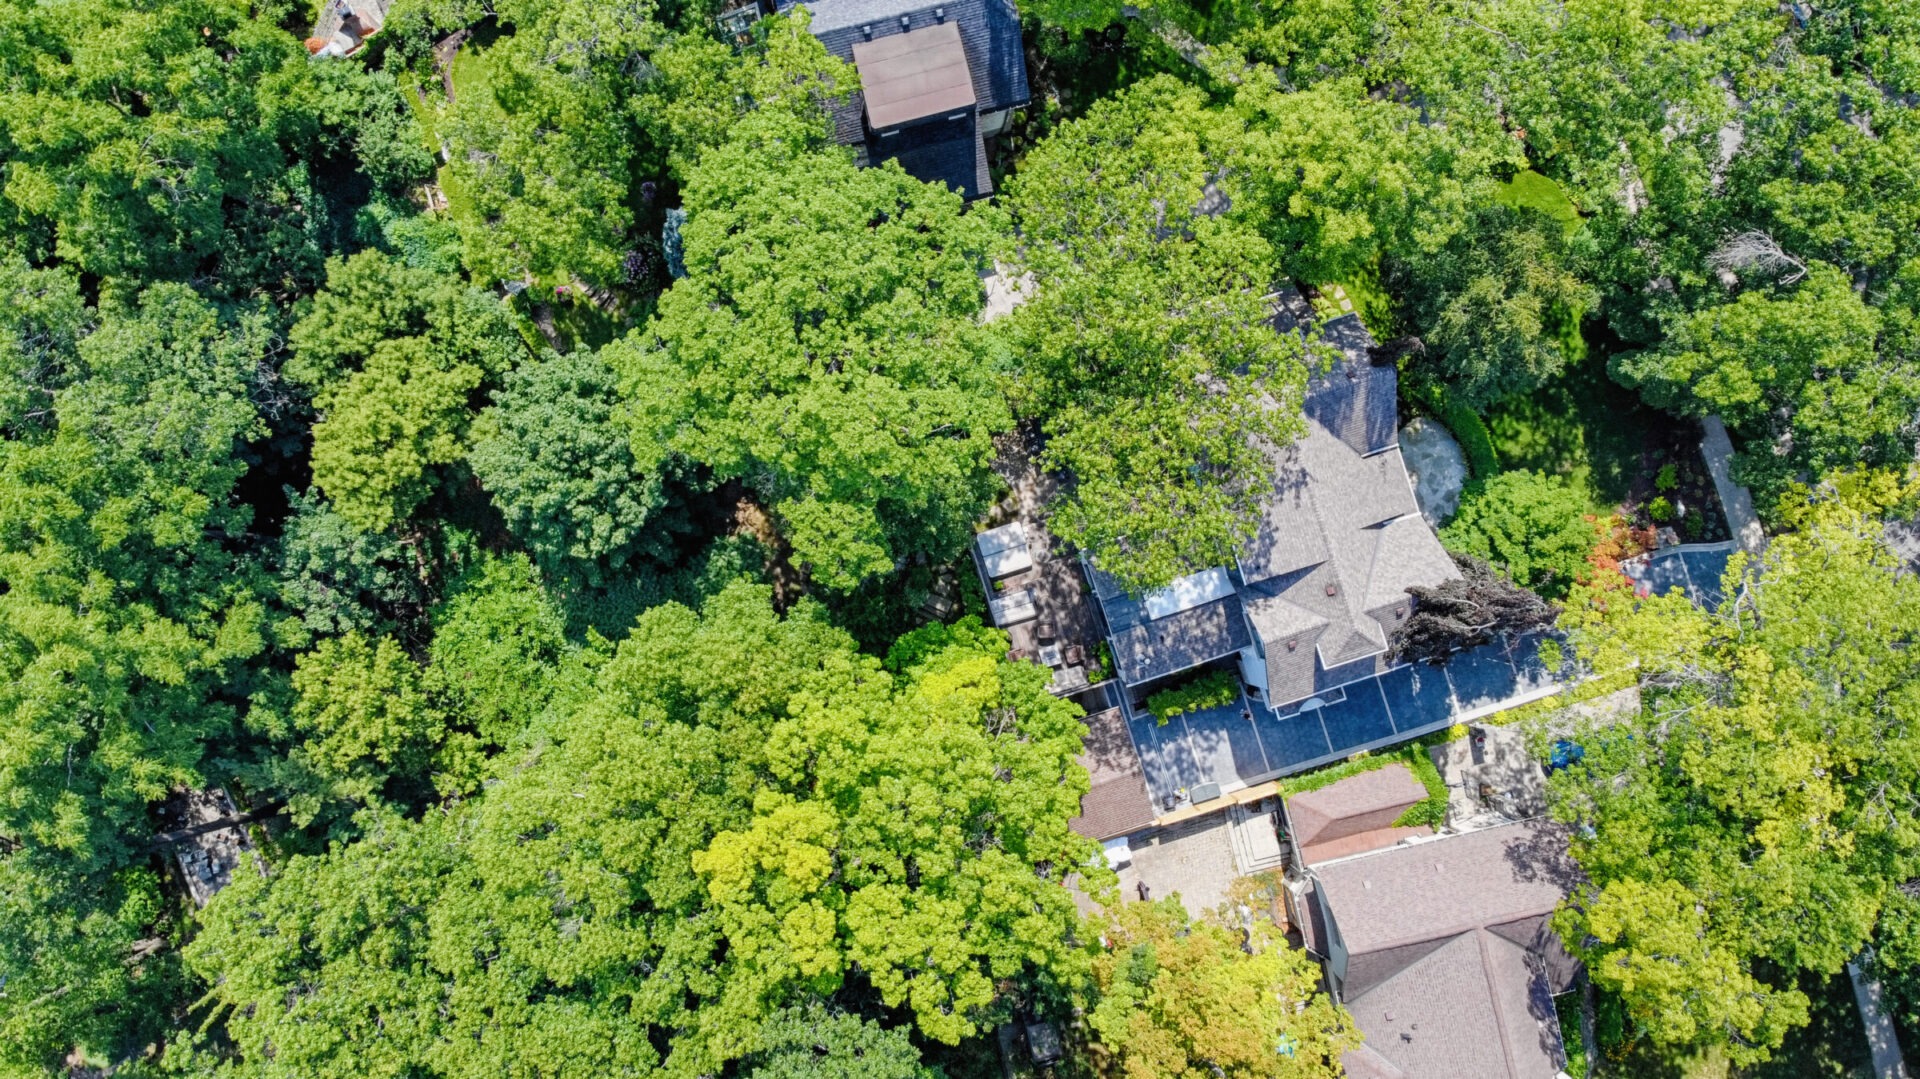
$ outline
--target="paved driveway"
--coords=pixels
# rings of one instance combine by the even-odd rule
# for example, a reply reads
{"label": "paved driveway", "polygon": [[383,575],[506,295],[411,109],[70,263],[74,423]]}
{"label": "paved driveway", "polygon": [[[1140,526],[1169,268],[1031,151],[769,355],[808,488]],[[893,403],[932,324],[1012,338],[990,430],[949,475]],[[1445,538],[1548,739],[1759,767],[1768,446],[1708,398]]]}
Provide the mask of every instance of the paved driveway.
{"label": "paved driveway", "polygon": [[1444,668],[1409,666],[1326,693],[1324,706],[1281,714],[1244,698],[1232,705],[1176,717],[1163,726],[1146,714],[1131,717],[1130,726],[1152,799],[1162,813],[1183,803],[1186,792],[1209,783],[1226,787],[1248,785],[1344,758],[1361,749],[1404,741],[1451,725],[1461,717],[1527,698],[1553,683],[1538,654],[1539,638],[1527,638],[1510,647],[1499,643],[1459,655]]}

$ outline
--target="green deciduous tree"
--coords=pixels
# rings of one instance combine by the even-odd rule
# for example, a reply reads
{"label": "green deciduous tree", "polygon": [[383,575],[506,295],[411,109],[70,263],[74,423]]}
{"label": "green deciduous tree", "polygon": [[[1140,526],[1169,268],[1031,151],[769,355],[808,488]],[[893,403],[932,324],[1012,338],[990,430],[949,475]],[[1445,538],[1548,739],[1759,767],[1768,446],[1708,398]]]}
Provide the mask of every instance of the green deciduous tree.
{"label": "green deciduous tree", "polygon": [[1898,358],[1878,351],[1880,315],[1863,301],[1844,274],[1830,266],[1814,264],[1802,282],[1781,290],[1756,290],[1672,319],[1666,341],[1656,349],[1619,356],[1612,369],[1659,406],[1694,414],[1718,412],[1737,435],[1762,476],[1770,478],[1768,495],[1777,495],[1782,485],[1775,457],[1784,456],[1788,468],[1825,469],[1853,463],[1882,464],[1910,458],[1912,448],[1901,439],[1920,403],[1920,373]]}
{"label": "green deciduous tree", "polygon": [[[1245,129],[1233,158],[1245,216],[1267,236],[1287,274],[1309,284],[1331,283],[1364,271],[1382,254],[1410,257],[1438,251],[1465,226],[1471,208],[1487,200],[1493,188],[1485,170],[1518,157],[1513,151],[1496,145],[1499,156],[1445,129],[1420,123],[1419,113],[1401,104],[1371,98],[1358,78],[1330,80],[1289,93],[1269,69],[1251,69],[1239,82],[1231,105]],[[1218,62],[1223,68],[1237,61],[1225,53]]]}
{"label": "green deciduous tree", "polygon": [[1207,1079],[1211,1077],[1332,1077],[1345,1074],[1340,1057],[1362,1041],[1349,1016],[1322,991],[1319,971],[1306,953],[1290,946],[1264,923],[1249,932],[1250,950],[1243,950],[1241,933],[1210,919],[1191,919],[1176,897],[1152,903],[1126,904],[1096,920],[1102,943],[1092,962],[1093,1003],[1085,1018],[1093,1061],[1101,1074],[1132,1079]]}
{"label": "green deciduous tree", "polygon": [[74,275],[62,268],[35,269],[17,254],[0,257],[0,429],[14,436],[26,435],[31,428],[44,428],[50,421],[53,395],[76,375],[74,346],[90,327],[90,317]]}
{"label": "green deciduous tree", "polygon": [[262,433],[247,385],[267,345],[262,319],[241,311],[227,317],[183,286],[163,284],[135,296],[109,292],[97,311],[76,312],[58,285],[6,316],[33,370],[23,402],[38,418],[15,416],[0,449],[0,729],[0,1052],[0,1070],[22,1075],[52,1068],[77,1043],[97,1052],[128,1053],[164,1032],[163,1009],[179,991],[168,956],[132,953],[134,941],[168,931],[152,874],[131,867],[149,832],[148,804],[179,784],[199,785],[214,743],[230,733],[266,628],[257,570],[237,555],[250,513],[233,498],[242,443]]}
{"label": "green deciduous tree", "polygon": [[1635,602],[1617,589],[1605,589],[1567,612],[1575,652],[1602,674],[1637,672],[1644,706],[1640,716],[1585,739],[1585,766],[1559,772],[1551,783],[1558,816],[1578,824],[1572,851],[1592,882],[1557,919],[1563,937],[1597,984],[1621,996],[1634,1020],[1655,1040],[1672,1045],[1719,1046],[1738,1063],[1762,1059],[1807,1015],[1808,1000],[1794,985],[1799,974],[1832,975],[1865,944],[1893,887],[1916,874],[1920,818],[1906,793],[1920,780],[1911,717],[1920,694],[1912,642],[1920,631],[1920,585],[1880,543],[1878,529],[1838,502],[1801,508],[1791,519],[1801,531],[1775,537],[1719,611],[1698,611],[1678,596]]}
{"label": "green deciduous tree", "polygon": [[338,634],[351,630],[378,631],[418,619],[427,602],[427,567],[419,545],[403,543],[388,533],[363,531],[346,521],[327,502],[311,495],[289,492],[292,511],[284,523],[278,552],[279,596],[312,634]]}
{"label": "green deciduous tree", "polygon": [[1563,598],[1571,587],[1588,572],[1588,559],[1600,539],[1585,494],[1564,477],[1527,471],[1507,471],[1469,485],[1462,497],[1458,512],[1439,533],[1448,549],[1488,561],[1518,584],[1551,599]]}
{"label": "green deciduous tree", "polygon": [[154,953],[155,937],[178,928],[167,915],[157,876],[145,867],[80,872],[65,859],[29,848],[0,855],[0,976],[5,978],[5,996],[0,998],[0,1073],[31,1077],[65,1070],[64,1059],[76,1045],[108,1059],[126,1059],[167,1032],[167,1014],[187,988],[176,956]]}
{"label": "green deciduous tree", "polygon": [[633,444],[615,418],[619,400],[616,376],[603,357],[585,350],[526,361],[505,378],[492,408],[481,414],[475,428],[470,464],[513,530],[543,566],[558,568],[568,564],[616,566],[644,544],[649,517],[663,506],[660,450],[644,461],[635,460]]}
{"label": "green deciduous tree", "polygon": [[391,79],[359,69],[314,73],[297,37],[281,27],[288,8],[274,3],[252,9],[206,0],[152,6],[114,2],[10,4],[0,16],[0,152],[8,164],[0,189],[13,231],[36,259],[54,255],[92,275],[203,280],[216,290],[239,297],[259,288],[290,296],[318,273],[329,212],[349,197],[316,175],[355,162],[356,149],[379,180],[398,184],[417,177],[426,161]]}
{"label": "green deciduous tree", "polygon": [[1005,322],[1005,334],[1018,361],[1014,393],[1019,410],[1038,419],[1049,437],[1044,463],[1075,479],[1073,493],[1054,509],[1053,529],[1092,553],[1102,567],[1133,588],[1153,588],[1196,569],[1227,562],[1251,528],[1259,496],[1272,486],[1272,463],[1261,443],[1285,444],[1301,430],[1298,409],[1304,382],[1300,343],[1267,327],[1264,302],[1277,268],[1269,245],[1233,214],[1217,214],[1222,193],[1237,198],[1235,185],[1209,186],[1238,135],[1238,125],[1192,89],[1161,76],[1102,103],[1037,146],[1008,186],[1007,199],[1019,223],[1019,244],[1006,255],[1032,297]]}
{"label": "green deciduous tree", "polygon": [[541,588],[539,578],[523,555],[485,556],[458,581],[434,614],[429,681],[484,742],[506,746],[527,728],[546,704],[569,648],[564,635],[564,617]]}
{"label": "green deciduous tree", "polygon": [[503,0],[493,5],[500,23],[512,31],[483,51],[486,78],[471,80],[453,104],[451,122],[444,125],[452,148],[450,170],[469,199],[459,206],[465,263],[477,281],[491,284],[528,275],[549,283],[580,279],[603,285],[616,280],[633,214],[627,205],[634,133],[627,106],[644,70],[644,55],[662,36],[651,0]]}
{"label": "green deciduous tree", "polygon": [[1527,394],[1561,371],[1568,359],[1563,342],[1570,332],[1577,337],[1579,318],[1597,302],[1598,294],[1573,271],[1564,230],[1559,222],[1537,212],[1490,205],[1475,213],[1470,226],[1436,254],[1414,257],[1390,276],[1394,285],[1407,299],[1409,328],[1424,339],[1430,352],[1409,374],[1443,385],[1463,406],[1479,409],[1506,398]]}
{"label": "green deciduous tree", "polygon": [[836,1013],[817,1004],[781,1011],[763,1023],[757,1037],[760,1050],[748,1059],[748,1073],[756,1079],[921,1079],[937,1074],[921,1064],[919,1052],[902,1028],[887,1029],[853,1014]]}
{"label": "green deciduous tree", "polygon": [[309,389],[321,418],[313,430],[314,483],[348,522],[365,530],[385,530],[403,521],[432,490],[438,468],[463,459],[472,415],[470,395],[524,354],[505,305],[490,294],[373,250],[328,265],[328,285],[290,333],[295,356],[286,364],[286,376]]}
{"label": "green deciduous tree", "polygon": [[686,186],[685,277],[668,290],[648,327],[605,350],[629,400],[636,457],[649,458],[663,445],[709,467],[717,478],[747,480],[768,499],[799,562],[821,583],[843,591],[915,554],[947,558],[961,550],[991,493],[991,435],[1009,425],[1006,408],[985,365],[974,320],[984,300],[979,277],[995,239],[996,217],[988,206],[964,213],[957,194],[915,180],[893,165],[859,170],[845,149],[796,147],[781,119],[758,111],[739,124],[733,142],[704,154]]}
{"label": "green deciduous tree", "polygon": [[304,825],[335,804],[361,805],[376,801],[390,779],[422,776],[446,730],[445,719],[427,695],[421,669],[390,637],[370,638],[358,633],[319,641],[312,650],[301,655],[290,682],[295,696],[289,716],[297,744],[288,757],[293,772],[281,782],[291,795],[288,802],[297,823]]}
{"label": "green deciduous tree", "polygon": [[[754,1053],[780,1055],[795,1042],[782,1011],[827,996],[897,1008],[923,1036],[951,1041],[976,1032],[1002,981],[1071,985],[1081,965],[1066,874],[1098,853],[1066,827],[1088,782],[1075,761],[1084,731],[1074,707],[1047,694],[1043,669],[1004,662],[1004,638],[924,641],[917,664],[895,675],[863,655],[807,601],[779,619],[766,589],[737,584],[711,599],[701,615],[673,604],[647,611],[614,657],[598,667],[546,744],[529,748],[466,805],[416,821],[374,816],[361,838],[319,857],[293,859],[269,879],[238,881],[211,904],[188,958],[224,1007],[240,1073],[394,1077],[426,1069],[447,1077],[628,1071],[697,1076]],[[899,1057],[886,1038],[872,1040],[885,1060]],[[842,1031],[841,1047],[869,1041]]]}
{"label": "green deciduous tree", "polygon": [[144,816],[145,804],[175,783],[194,781],[207,738],[228,729],[234,712],[216,697],[238,673],[233,665],[260,650],[263,610],[253,595],[253,576],[227,545],[247,528],[248,510],[230,497],[243,468],[237,444],[261,431],[246,391],[266,337],[257,319],[229,322],[183,286],[157,286],[133,302],[112,301],[99,315],[100,327],[79,341],[66,366],[79,377],[53,394],[54,427],[0,445],[0,578],[8,583],[0,604],[6,675],[0,786],[11,793],[0,807],[0,835],[88,860],[112,858]]}
{"label": "green deciduous tree", "polygon": [[858,76],[853,66],[833,57],[809,30],[812,18],[804,6],[755,24],[759,47],[742,51],[702,34],[678,35],[651,57],[657,72],[633,103],[637,120],[666,151],[670,171],[684,183],[702,152],[726,144],[735,125],[750,113],[786,128],[786,136],[817,147],[831,136],[828,108],[858,87]]}

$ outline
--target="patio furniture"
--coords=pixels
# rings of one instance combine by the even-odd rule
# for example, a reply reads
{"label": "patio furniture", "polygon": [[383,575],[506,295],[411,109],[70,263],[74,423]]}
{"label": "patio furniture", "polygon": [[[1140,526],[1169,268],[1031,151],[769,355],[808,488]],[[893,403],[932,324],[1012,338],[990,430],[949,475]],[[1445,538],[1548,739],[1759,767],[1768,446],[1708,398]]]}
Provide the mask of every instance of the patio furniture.
{"label": "patio furniture", "polygon": [[1084,665],[1086,661],[1085,649],[1079,644],[1071,644],[1064,651],[1064,661],[1069,665],[1077,666]]}
{"label": "patio furniture", "polygon": [[1038,655],[1041,663],[1050,667],[1058,667],[1062,665],[1062,650],[1059,644],[1044,644],[1038,650]]}
{"label": "patio furniture", "polygon": [[1022,589],[1017,591],[1011,590],[989,601],[990,614],[995,625],[1002,628],[1035,618],[1038,613],[1031,590]]}
{"label": "patio furniture", "polygon": [[1071,692],[1088,687],[1090,683],[1084,667],[1071,666],[1057,670],[1049,686],[1050,690],[1059,693]]}
{"label": "patio furniture", "polygon": [[1040,640],[1051,640],[1057,636],[1057,626],[1053,618],[1042,618],[1036,624],[1036,634]]}

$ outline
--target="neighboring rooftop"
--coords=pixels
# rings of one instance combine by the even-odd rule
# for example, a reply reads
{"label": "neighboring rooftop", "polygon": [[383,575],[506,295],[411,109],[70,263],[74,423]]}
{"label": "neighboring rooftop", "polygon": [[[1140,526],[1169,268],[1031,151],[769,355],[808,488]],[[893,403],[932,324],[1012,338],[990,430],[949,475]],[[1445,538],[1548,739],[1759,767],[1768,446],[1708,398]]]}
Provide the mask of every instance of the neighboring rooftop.
{"label": "neighboring rooftop", "polygon": [[1532,821],[1422,842],[1324,864],[1313,869],[1311,901],[1320,904],[1321,932],[1343,944],[1344,958],[1331,959],[1329,974],[1367,1040],[1364,1048],[1347,1057],[1351,1073],[1443,1079],[1461,1076],[1551,1079],[1565,1063],[1551,996],[1569,988],[1576,968],[1548,924],[1551,914],[1582,878],[1566,850],[1565,832],[1554,824]]}
{"label": "neighboring rooftop", "polygon": [[[1007,110],[1025,105],[1029,97],[1018,11],[1010,0],[956,0],[932,6],[919,0],[811,0],[812,32],[832,54],[857,66],[864,88],[833,108],[836,137],[840,143],[860,148],[869,162],[896,159],[907,172],[926,182],[944,182],[970,199],[992,192],[983,139],[994,130],[983,126]],[[781,12],[797,7],[796,0],[778,0]]]}
{"label": "neighboring rooftop", "polygon": [[305,45],[309,53],[320,56],[345,56],[357,51],[367,39],[382,28],[392,0],[327,0]]}
{"label": "neighboring rooftop", "polygon": [[1391,846],[1405,839],[1433,834],[1429,827],[1395,827],[1394,822],[1428,797],[1428,791],[1404,764],[1393,764],[1348,777],[1319,789],[1284,799],[1293,841],[1300,853],[1301,863],[1309,866],[1337,858]]}
{"label": "neighboring rooftop", "polygon": [[911,121],[971,107],[977,102],[958,27],[952,23],[938,23],[906,33],[853,43],[852,52],[860,76],[869,122],[876,129],[892,128]]}
{"label": "neighboring rooftop", "polygon": [[214,787],[201,790],[177,790],[160,805],[159,816],[166,830],[154,838],[161,843],[170,844],[188,892],[198,907],[205,907],[210,899],[230,883],[234,872],[248,860],[264,876],[265,868],[254,849],[242,818],[225,789]]}
{"label": "neighboring rooftop", "polygon": [[1141,830],[1151,825],[1155,816],[1125,718],[1120,709],[1109,709],[1086,717],[1087,733],[1084,750],[1079,760],[1089,773],[1093,785],[1081,803],[1081,814],[1069,823],[1076,832],[1099,841]]}

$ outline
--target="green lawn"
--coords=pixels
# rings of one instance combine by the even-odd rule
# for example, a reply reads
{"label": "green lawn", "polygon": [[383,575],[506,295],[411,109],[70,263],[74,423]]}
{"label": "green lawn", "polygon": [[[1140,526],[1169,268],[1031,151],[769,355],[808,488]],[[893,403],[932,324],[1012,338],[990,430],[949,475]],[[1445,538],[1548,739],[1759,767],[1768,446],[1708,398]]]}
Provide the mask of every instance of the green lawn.
{"label": "green lawn", "polygon": [[1529,169],[1516,174],[1513,179],[1499,188],[1495,195],[1496,202],[1516,208],[1529,208],[1537,210],[1562,223],[1569,234],[1578,228],[1580,220],[1579,212],[1558,184],[1550,178]]}
{"label": "green lawn", "polygon": [[1378,262],[1339,281],[1321,284],[1315,310],[1324,318],[1332,318],[1348,312],[1357,313],[1376,339],[1384,339],[1392,335],[1393,317],[1392,303],[1379,278]]}
{"label": "green lawn", "polygon": [[1627,498],[1649,433],[1671,427],[1675,421],[1643,404],[1636,393],[1615,383],[1606,373],[1604,352],[1596,349],[1530,396],[1493,406],[1485,417],[1501,467],[1564,475],[1586,488],[1596,510],[1606,512]]}

